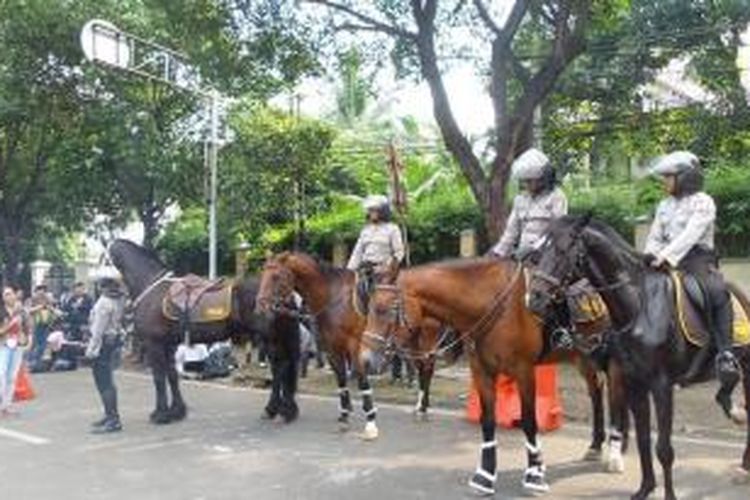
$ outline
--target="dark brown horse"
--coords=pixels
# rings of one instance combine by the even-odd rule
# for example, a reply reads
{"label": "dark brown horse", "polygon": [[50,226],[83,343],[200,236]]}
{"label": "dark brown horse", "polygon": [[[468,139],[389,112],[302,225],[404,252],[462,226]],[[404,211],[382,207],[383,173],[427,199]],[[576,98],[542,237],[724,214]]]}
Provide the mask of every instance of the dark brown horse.
{"label": "dark brown horse", "polygon": [[[109,259],[122,275],[132,300],[135,334],[144,339],[156,393],[156,406],[150,417],[151,421],[158,424],[165,424],[185,418],[187,409],[180,390],[178,374],[175,367],[174,354],[179,343],[185,340],[184,324],[165,318],[161,305],[169,287],[175,280],[155,253],[127,240],[114,240],[108,249]],[[288,318],[277,318],[270,322],[253,313],[259,283],[256,278],[247,278],[236,283],[233,289],[231,314],[226,320],[190,326],[190,342],[210,343],[231,339],[235,342],[247,341],[283,343],[289,347],[277,351],[283,354],[299,352],[299,334],[296,321],[290,322]],[[274,380],[273,389],[266,412],[278,412],[288,421],[297,417],[297,407],[293,397],[296,386],[296,360],[288,364],[283,363],[283,370],[278,368],[284,356],[278,356],[277,366],[273,367]],[[167,385],[171,393],[171,404],[167,392]],[[296,352],[293,344],[295,336],[297,340]],[[281,382],[288,387],[282,389]]]}
{"label": "dark brown horse", "polygon": [[[655,451],[663,469],[665,496],[668,500],[675,498],[672,473],[674,451],[671,442],[673,419],[673,384],[710,378],[713,371],[712,363],[702,363],[702,373],[686,377],[693,372],[702,350],[686,342],[676,328],[674,298],[668,288],[658,288],[658,294],[653,293],[653,286],[668,283],[669,278],[665,273],[648,269],[642,257],[610,227],[587,217],[567,217],[555,222],[550,229],[537,272],[532,280],[529,306],[540,314],[545,314],[571,283],[584,276],[599,290],[608,307],[614,326],[612,334],[616,355],[620,358],[624,371],[628,403],[634,418],[641,468],[641,485],[632,498],[638,500],[647,498],[656,486],[652,457],[649,395],[653,400],[657,418],[658,438]],[[735,351],[743,373],[745,400],[750,400],[750,346],[737,346]],[[740,471],[746,479],[750,473],[750,419],[748,419],[747,440]],[[718,400],[728,414],[732,395],[720,392]],[[740,294],[740,300],[746,311],[750,312],[748,301]],[[656,304],[667,305],[654,314]]]}
{"label": "dark brown horse", "polygon": [[[426,265],[402,271],[394,285],[382,284],[377,286],[371,300],[366,337],[377,341],[364,344],[363,355],[369,356],[369,350],[387,344],[390,337],[407,323],[418,323],[425,318],[432,318],[453,327],[462,334],[468,344],[472,375],[479,393],[481,409],[481,424],[483,439],[480,464],[470,481],[470,486],[479,494],[493,494],[496,480],[495,399],[495,381],[500,373],[513,377],[518,383],[522,408],[521,425],[526,436],[528,465],[523,477],[523,487],[533,492],[544,492],[548,490],[540,447],[538,442],[535,403],[535,367],[544,352],[544,342],[538,320],[524,307],[525,281],[521,270],[514,262],[480,258]],[[622,411],[615,411],[613,417],[618,421],[617,430],[623,429]],[[620,433],[613,436],[619,443]],[[591,446],[602,446],[600,441]],[[614,446],[618,454],[621,448]]]}
{"label": "dark brown horse", "polygon": [[[364,411],[367,421],[363,435],[366,440],[377,439],[378,433],[372,388],[368,376],[368,365],[376,364],[374,358],[363,359],[359,355],[365,319],[356,309],[353,302],[355,283],[355,273],[319,262],[306,254],[286,252],[268,259],[263,270],[257,302],[260,312],[272,311],[295,290],[300,294],[318,325],[320,336],[321,347],[326,353],[337,380],[340,402],[339,423],[347,427],[352,405],[347,383],[347,369],[351,368],[356,373]],[[429,387],[434,365],[434,358],[425,357],[417,363],[420,381],[419,412],[426,412],[429,401]],[[427,343],[437,343],[439,324],[428,323],[421,326],[429,331],[421,340],[418,348],[426,351],[433,347]]]}

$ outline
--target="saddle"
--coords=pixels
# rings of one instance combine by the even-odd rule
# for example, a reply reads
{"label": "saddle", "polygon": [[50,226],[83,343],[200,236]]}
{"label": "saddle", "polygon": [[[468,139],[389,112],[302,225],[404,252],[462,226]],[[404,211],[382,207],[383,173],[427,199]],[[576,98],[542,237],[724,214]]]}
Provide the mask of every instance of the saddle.
{"label": "saddle", "polygon": [[169,288],[163,299],[162,308],[164,317],[173,321],[179,321],[184,318],[191,324],[212,323],[227,320],[231,314],[233,282],[222,279],[216,280],[208,280],[192,274],[176,280]]}
{"label": "saddle", "polygon": [[[676,320],[678,328],[687,341],[696,346],[702,348],[710,344],[713,339],[706,320],[706,299],[698,282],[692,275],[673,270],[670,274],[675,295],[676,315]],[[733,341],[735,345],[750,345],[750,316],[737,295],[737,291],[730,287],[730,292],[733,311]]]}

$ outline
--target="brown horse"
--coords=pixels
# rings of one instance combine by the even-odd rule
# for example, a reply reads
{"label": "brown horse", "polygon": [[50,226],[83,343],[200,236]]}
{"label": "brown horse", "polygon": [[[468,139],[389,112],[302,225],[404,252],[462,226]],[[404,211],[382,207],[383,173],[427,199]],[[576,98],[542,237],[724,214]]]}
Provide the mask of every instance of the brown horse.
{"label": "brown horse", "polygon": [[[321,347],[327,355],[335,374],[339,390],[340,408],[339,422],[344,426],[348,426],[349,414],[353,409],[347,383],[347,366],[351,367],[357,375],[363,407],[367,420],[363,436],[366,440],[377,439],[378,433],[372,388],[368,378],[368,368],[377,361],[374,357],[364,359],[358,355],[366,320],[356,309],[353,303],[353,296],[355,285],[355,272],[318,262],[304,253],[285,252],[268,259],[264,267],[257,299],[257,307],[260,312],[272,311],[295,290],[300,294],[317,323],[321,336]],[[425,414],[429,403],[429,385],[433,371],[434,358],[417,359],[420,383],[419,412]],[[425,331],[417,348],[427,351],[437,343],[439,324],[427,321],[422,327]]]}
{"label": "brown horse", "polygon": [[[512,262],[481,258],[433,264],[409,269],[400,273],[395,285],[382,284],[377,286],[370,302],[366,338],[375,340],[364,343],[362,355],[369,358],[371,349],[387,344],[390,337],[407,323],[419,324],[425,318],[431,318],[456,328],[467,342],[472,374],[480,397],[482,434],[481,461],[469,484],[479,494],[494,494],[496,478],[495,380],[500,373],[513,377],[518,383],[522,407],[521,425],[526,436],[528,465],[523,478],[523,487],[533,492],[544,492],[548,490],[537,432],[535,404],[535,367],[544,352],[544,341],[538,320],[524,307],[525,281],[520,268]],[[619,431],[624,428],[623,418],[624,412],[618,409],[612,415]],[[622,434],[613,434],[612,438],[618,445]],[[616,382],[611,387],[620,387]]]}

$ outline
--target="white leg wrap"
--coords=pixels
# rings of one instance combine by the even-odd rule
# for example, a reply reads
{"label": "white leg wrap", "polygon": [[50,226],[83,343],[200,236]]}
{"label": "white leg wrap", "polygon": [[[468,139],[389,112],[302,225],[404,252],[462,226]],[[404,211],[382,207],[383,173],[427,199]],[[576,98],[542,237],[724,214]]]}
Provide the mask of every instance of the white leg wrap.
{"label": "white leg wrap", "polygon": [[419,390],[416,404],[415,408],[417,411],[421,410],[424,397],[424,391],[420,390]]}
{"label": "white leg wrap", "polygon": [[349,390],[347,387],[341,387],[339,388],[338,389],[338,393],[341,395],[348,394]]}
{"label": "white leg wrap", "polygon": [[373,394],[373,389],[371,388],[369,389],[368,389],[360,391],[360,395],[363,396],[372,396]]}
{"label": "white leg wrap", "polygon": [[495,483],[497,478],[497,474],[491,474],[480,467],[478,467],[475,472],[478,475],[486,479],[494,484]]}
{"label": "white leg wrap", "polygon": [[533,455],[539,455],[541,452],[541,444],[539,443],[539,439],[537,439],[537,443],[538,443],[536,446],[532,444],[527,441],[525,444],[526,448],[528,452],[529,453]]}
{"label": "white leg wrap", "polygon": [[377,409],[378,408],[374,407],[373,408],[366,412],[366,416],[372,416],[377,414]]}
{"label": "white leg wrap", "polygon": [[492,440],[494,441],[490,441],[482,443],[481,448],[483,450],[487,449],[496,448],[498,444],[497,440]]}

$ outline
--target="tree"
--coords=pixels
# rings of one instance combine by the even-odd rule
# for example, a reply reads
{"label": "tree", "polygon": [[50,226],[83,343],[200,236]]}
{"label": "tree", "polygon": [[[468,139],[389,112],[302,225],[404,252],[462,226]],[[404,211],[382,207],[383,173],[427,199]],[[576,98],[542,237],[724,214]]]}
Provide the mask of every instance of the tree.
{"label": "tree", "polygon": [[[350,0],[305,0],[330,12],[332,32],[385,35],[392,41],[391,52],[401,76],[416,72],[429,85],[433,102],[433,113],[447,148],[459,164],[484,215],[488,234],[492,238],[497,237],[503,226],[506,213],[506,189],[510,176],[510,166],[515,157],[532,144],[536,111],[560,92],[565,74],[583,55],[603,66],[622,45],[633,52],[635,59],[608,78],[589,78],[589,85],[599,94],[586,93],[590,100],[606,104],[613,93],[622,97],[615,102],[633,104],[633,89],[653,77],[655,68],[662,67],[675,57],[700,47],[707,39],[696,30],[708,23],[720,23],[745,17],[741,1],[705,2],[676,2],[669,0],[518,0],[514,2],[500,2],[502,10],[492,8],[499,3],[479,0],[449,2],[437,0],[381,0],[368,5]],[[488,135],[493,154],[488,164],[484,164],[472,148],[472,144],[456,122],[443,79],[444,71],[455,60],[475,60],[488,80],[488,91],[493,104],[494,126]],[[622,108],[574,107],[572,99],[566,108],[584,116],[593,109],[595,115],[607,121],[607,111],[617,116]],[[617,76],[634,67],[624,88]],[[562,126],[570,126],[572,116],[563,114]],[[724,33],[714,28],[712,43],[717,41]],[[649,52],[664,46],[672,50]],[[646,55],[648,66],[637,58]]]}

